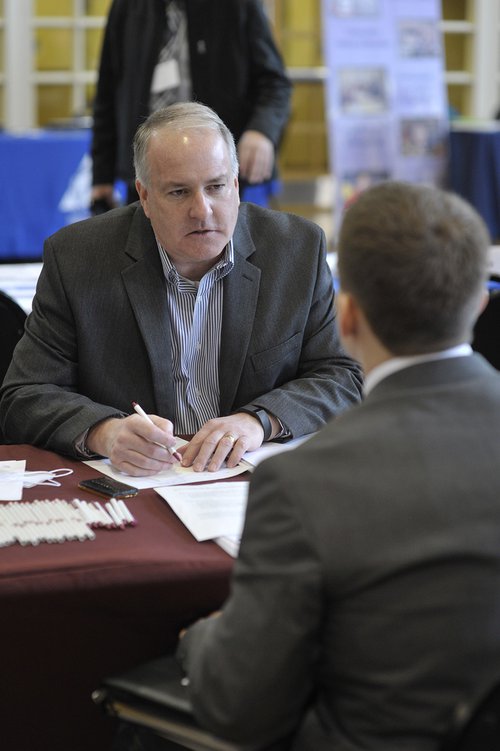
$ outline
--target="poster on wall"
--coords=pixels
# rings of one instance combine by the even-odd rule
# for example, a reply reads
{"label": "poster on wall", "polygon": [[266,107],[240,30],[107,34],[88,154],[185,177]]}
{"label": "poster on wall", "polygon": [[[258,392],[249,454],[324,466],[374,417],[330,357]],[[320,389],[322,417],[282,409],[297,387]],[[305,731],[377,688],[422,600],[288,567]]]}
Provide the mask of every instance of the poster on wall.
{"label": "poster on wall", "polygon": [[441,184],[444,180],[446,165],[446,147],[449,128],[440,24],[441,16],[441,0],[322,0],[324,57],[328,72],[325,92],[331,169],[335,183],[335,226],[337,232],[344,211],[364,189],[383,180],[394,179],[422,183]]}

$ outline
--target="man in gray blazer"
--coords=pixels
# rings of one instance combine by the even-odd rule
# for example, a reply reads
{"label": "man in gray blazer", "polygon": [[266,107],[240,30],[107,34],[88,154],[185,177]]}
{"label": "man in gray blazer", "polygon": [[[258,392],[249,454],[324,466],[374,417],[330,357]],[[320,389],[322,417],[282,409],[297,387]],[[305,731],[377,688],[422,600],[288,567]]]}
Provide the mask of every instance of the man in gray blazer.
{"label": "man in gray blazer", "polygon": [[230,596],[218,618],[207,618],[187,629],[178,651],[189,677],[189,691],[198,720],[219,735],[255,746],[319,751],[436,751],[451,721],[454,706],[500,675],[500,374],[469,347],[473,325],[484,301],[488,242],[486,228],[473,209],[459,198],[431,187],[388,182],[365,192],[345,214],[339,242],[339,329],[347,350],[363,364],[366,375],[366,398],[297,449],[262,462],[252,477],[245,525]]}
{"label": "man in gray blazer", "polygon": [[[186,102],[155,112],[138,130],[134,145],[139,203],[62,229],[46,241],[43,268],[24,337],[17,348],[3,386],[0,419],[5,438],[12,443],[30,443],[74,456],[107,455],[115,466],[132,475],[151,475],[174,461],[169,450],[176,434],[195,434],[182,456],[183,465],[215,471],[225,459],[233,467],[245,452],[272,438],[283,440],[315,431],[361,397],[361,368],[341,348],[336,328],[331,275],[325,257],[325,238],[321,229],[308,220],[246,204],[239,208],[237,155],[231,133],[211,108]],[[140,403],[154,424],[132,412],[132,400]]]}

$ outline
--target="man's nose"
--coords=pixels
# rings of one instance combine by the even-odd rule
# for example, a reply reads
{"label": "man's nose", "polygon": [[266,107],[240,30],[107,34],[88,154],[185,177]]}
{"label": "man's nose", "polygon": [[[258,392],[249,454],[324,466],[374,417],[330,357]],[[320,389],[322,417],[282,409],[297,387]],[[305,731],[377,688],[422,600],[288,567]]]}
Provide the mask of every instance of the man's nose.
{"label": "man's nose", "polygon": [[204,218],[211,214],[212,211],[210,199],[204,192],[200,190],[193,193],[190,209],[191,215],[197,218]]}

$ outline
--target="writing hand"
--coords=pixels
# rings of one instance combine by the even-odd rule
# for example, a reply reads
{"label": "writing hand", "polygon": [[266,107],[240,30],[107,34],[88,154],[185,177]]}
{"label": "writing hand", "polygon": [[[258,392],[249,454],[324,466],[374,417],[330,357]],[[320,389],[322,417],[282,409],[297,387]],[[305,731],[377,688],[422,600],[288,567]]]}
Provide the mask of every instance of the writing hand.
{"label": "writing hand", "polygon": [[87,446],[91,451],[108,457],[113,465],[121,471],[133,476],[145,476],[152,475],[169,467],[172,463],[178,461],[170,453],[167,447],[174,445],[173,426],[169,420],[153,415],[149,415],[151,422],[137,414],[122,419],[112,418],[103,421],[92,428],[87,437]]}

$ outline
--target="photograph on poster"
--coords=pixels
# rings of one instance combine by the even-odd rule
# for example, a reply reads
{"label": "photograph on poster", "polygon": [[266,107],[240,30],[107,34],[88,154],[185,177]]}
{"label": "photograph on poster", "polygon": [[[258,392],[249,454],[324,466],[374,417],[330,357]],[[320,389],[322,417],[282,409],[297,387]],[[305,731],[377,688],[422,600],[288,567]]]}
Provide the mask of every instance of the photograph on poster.
{"label": "photograph on poster", "polygon": [[380,0],[331,0],[330,10],[336,17],[354,17],[358,16],[362,17],[378,15],[380,10]]}
{"label": "photograph on poster", "polygon": [[399,53],[401,57],[407,58],[438,57],[441,53],[441,45],[439,29],[434,20],[406,20],[398,22],[398,39]]}
{"label": "photograph on poster", "polygon": [[339,88],[340,106],[343,113],[351,115],[370,115],[384,113],[388,108],[387,81],[387,72],[385,68],[341,68],[339,72],[338,84]]}
{"label": "photograph on poster", "polygon": [[365,120],[354,122],[339,122],[336,133],[336,141],[335,162],[338,174],[355,175],[367,172],[377,174],[383,172],[390,173],[393,169],[395,154],[394,143],[397,138],[396,121],[390,117],[377,120]]}
{"label": "photograph on poster", "polygon": [[408,118],[412,116],[418,117],[424,114],[429,116],[446,117],[447,113],[444,86],[438,86],[439,72],[434,66],[434,61],[422,61],[422,65],[418,67],[415,65],[403,71],[401,66],[395,73],[395,96],[396,112]]}
{"label": "photograph on poster", "polygon": [[440,156],[444,154],[443,125],[442,120],[435,118],[412,118],[410,119],[402,119],[400,125],[400,131],[401,153],[406,156],[423,156],[427,155]]}
{"label": "photograph on poster", "polygon": [[344,174],[341,178],[340,185],[340,189],[344,210],[348,209],[363,191],[385,180],[389,179],[390,175],[388,171],[377,171],[363,170],[358,172]]}

